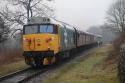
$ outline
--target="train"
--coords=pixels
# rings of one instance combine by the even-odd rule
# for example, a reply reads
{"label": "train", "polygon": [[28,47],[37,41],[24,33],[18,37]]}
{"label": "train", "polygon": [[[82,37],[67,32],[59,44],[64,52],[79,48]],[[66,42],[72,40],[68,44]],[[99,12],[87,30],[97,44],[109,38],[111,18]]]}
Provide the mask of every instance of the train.
{"label": "train", "polygon": [[69,57],[73,55],[79,51],[102,42],[101,39],[103,38],[100,36],[94,35],[91,33],[85,32],[80,30],[75,27],[63,22],[59,21],[58,20],[46,17],[32,17],[26,25],[24,25],[23,30],[23,55],[25,59],[25,63],[31,66],[38,66],[36,67],[43,65],[49,65],[57,63],[58,61]]}

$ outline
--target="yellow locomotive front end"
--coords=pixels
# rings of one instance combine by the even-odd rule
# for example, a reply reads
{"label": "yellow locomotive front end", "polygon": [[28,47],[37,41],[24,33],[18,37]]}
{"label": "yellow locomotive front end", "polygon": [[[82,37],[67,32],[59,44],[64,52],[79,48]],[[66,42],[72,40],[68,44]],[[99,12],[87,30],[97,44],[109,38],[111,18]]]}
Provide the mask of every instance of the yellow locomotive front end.
{"label": "yellow locomotive front end", "polygon": [[25,58],[25,62],[29,65],[33,65],[34,67],[34,65],[38,66],[43,65],[48,65],[54,63],[55,63],[55,56],[57,52],[58,54],[59,50],[59,42],[58,27],[56,25],[52,24],[28,24],[30,25],[25,25],[23,31],[24,32],[23,37],[23,46],[24,52],[23,54]]}

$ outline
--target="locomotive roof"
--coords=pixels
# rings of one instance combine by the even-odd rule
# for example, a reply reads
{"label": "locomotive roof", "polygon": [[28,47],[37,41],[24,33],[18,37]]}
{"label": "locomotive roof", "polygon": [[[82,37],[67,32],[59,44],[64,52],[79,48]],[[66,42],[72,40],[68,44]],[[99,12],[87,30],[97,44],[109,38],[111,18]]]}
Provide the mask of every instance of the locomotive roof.
{"label": "locomotive roof", "polygon": [[74,30],[74,28],[80,33],[84,33],[90,35],[101,37],[103,36],[99,35],[96,35],[92,33],[86,32],[82,30],[79,30],[78,27],[75,27],[69,24],[58,20],[54,18],[43,17],[37,16],[39,17],[34,17],[30,18],[30,22],[29,20],[28,24],[57,24],[63,27],[64,26],[65,26],[70,29],[73,30]]}
{"label": "locomotive roof", "polygon": [[30,18],[30,22],[29,20],[28,24],[57,24],[63,27],[64,26],[68,27],[70,29],[74,29],[73,26],[72,26],[68,24],[58,20],[54,18],[42,17],[37,16],[39,17],[34,17]]}

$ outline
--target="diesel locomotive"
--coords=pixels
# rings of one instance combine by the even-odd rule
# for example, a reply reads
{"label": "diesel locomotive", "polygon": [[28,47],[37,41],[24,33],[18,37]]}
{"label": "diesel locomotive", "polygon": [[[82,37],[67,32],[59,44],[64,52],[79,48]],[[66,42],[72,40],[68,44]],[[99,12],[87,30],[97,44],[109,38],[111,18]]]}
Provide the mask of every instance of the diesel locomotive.
{"label": "diesel locomotive", "polygon": [[45,17],[32,17],[29,22],[25,25],[24,24],[23,31],[23,56],[25,57],[25,61],[27,65],[33,66],[50,65],[55,63],[59,61],[57,60],[61,60],[60,59],[69,57],[80,50],[80,49],[97,44],[99,42],[101,42],[101,36],[96,36],[92,34],[78,30],[77,28],[69,25],[65,23],[58,21],[57,20]]}

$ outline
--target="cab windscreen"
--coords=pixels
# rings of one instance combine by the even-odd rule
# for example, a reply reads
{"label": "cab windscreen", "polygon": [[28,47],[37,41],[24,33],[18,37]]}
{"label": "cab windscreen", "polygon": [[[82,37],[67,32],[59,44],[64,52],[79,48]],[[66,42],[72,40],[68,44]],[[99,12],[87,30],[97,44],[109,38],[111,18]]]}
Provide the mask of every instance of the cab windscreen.
{"label": "cab windscreen", "polygon": [[40,33],[54,33],[54,30],[53,25],[40,25]]}
{"label": "cab windscreen", "polygon": [[51,24],[41,24],[37,25],[25,25],[23,31],[24,34],[40,34],[44,33],[57,34],[58,30],[57,27]]}
{"label": "cab windscreen", "polygon": [[38,25],[28,25],[30,26],[25,26],[24,29],[24,34],[34,34],[38,33]]}

